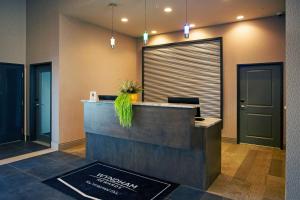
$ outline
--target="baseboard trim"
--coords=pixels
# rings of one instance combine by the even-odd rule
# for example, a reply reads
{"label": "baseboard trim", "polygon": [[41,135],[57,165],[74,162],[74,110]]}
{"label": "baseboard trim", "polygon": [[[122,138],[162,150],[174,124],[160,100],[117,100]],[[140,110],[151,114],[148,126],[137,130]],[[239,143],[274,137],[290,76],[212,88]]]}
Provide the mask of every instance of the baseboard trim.
{"label": "baseboard trim", "polygon": [[26,154],[13,157],[0,160],[0,166],[3,165],[4,165],[14,162],[30,158],[46,154],[51,153],[57,151],[54,149],[53,149],[50,148],[46,149],[34,152],[28,153]]}
{"label": "baseboard trim", "polygon": [[86,140],[87,139],[83,138],[81,139],[80,139],[64,143],[59,144],[58,147],[59,150],[64,150],[74,147],[85,144]]}
{"label": "baseboard trim", "polygon": [[222,142],[228,143],[237,144],[237,139],[236,138],[222,137]]}

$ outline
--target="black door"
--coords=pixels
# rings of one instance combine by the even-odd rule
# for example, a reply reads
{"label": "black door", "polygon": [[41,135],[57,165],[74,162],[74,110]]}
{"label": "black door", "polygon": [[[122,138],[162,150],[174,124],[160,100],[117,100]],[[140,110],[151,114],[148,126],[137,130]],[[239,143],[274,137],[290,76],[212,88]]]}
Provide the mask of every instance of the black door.
{"label": "black door", "polygon": [[10,64],[0,63],[0,144],[11,142],[24,139],[23,131],[24,121],[24,111],[23,107],[24,91],[24,66],[16,64]]}
{"label": "black door", "polygon": [[277,147],[281,147],[282,139],[282,101],[283,97],[282,88],[282,63],[272,63],[268,64],[238,65],[238,125],[239,137],[239,141],[243,143],[247,143],[263,145]]}
{"label": "black door", "polygon": [[51,140],[51,92],[51,82],[52,77],[51,70],[51,63],[46,63],[40,64],[31,65],[31,106],[31,139],[45,143],[50,146]]}

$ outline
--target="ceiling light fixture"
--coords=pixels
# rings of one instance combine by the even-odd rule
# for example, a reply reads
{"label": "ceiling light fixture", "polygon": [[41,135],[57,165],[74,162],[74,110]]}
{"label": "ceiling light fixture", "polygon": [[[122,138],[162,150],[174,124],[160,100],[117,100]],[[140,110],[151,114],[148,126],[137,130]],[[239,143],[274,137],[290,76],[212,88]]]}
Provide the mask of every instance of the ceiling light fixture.
{"label": "ceiling light fixture", "polygon": [[112,16],[111,23],[112,21],[111,30],[111,37],[110,42],[111,48],[114,48],[116,44],[116,41],[114,37],[114,9],[117,5],[113,3],[109,4],[109,5],[112,9]]}
{"label": "ceiling light fixture", "polygon": [[240,15],[236,17],[237,20],[241,20],[245,18],[244,17],[243,15]]}
{"label": "ceiling light fixture", "polygon": [[120,19],[122,20],[120,21],[124,22],[128,22],[128,18],[124,18],[126,17]]}
{"label": "ceiling light fixture", "polygon": [[156,34],[158,32],[156,30],[152,30],[151,32],[152,34]]}
{"label": "ceiling light fixture", "polygon": [[184,38],[189,38],[190,26],[188,23],[188,0],[186,0],[186,22],[184,26]]}
{"label": "ceiling light fixture", "polygon": [[195,26],[195,24],[190,24],[190,28],[194,28]]}
{"label": "ceiling light fixture", "polygon": [[172,8],[170,7],[166,7],[164,10],[164,12],[170,13],[171,11],[172,13]]}
{"label": "ceiling light fixture", "polygon": [[148,36],[147,27],[147,13],[146,12],[147,0],[145,0],[145,12],[144,10],[145,18],[145,31],[143,35],[144,46],[145,45],[146,45],[148,40],[149,34]]}

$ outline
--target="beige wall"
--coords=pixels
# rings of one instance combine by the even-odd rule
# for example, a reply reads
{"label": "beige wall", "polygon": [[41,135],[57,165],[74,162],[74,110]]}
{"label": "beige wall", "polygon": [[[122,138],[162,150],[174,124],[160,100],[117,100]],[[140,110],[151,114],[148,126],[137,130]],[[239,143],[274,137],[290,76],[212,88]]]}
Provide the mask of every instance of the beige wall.
{"label": "beige wall", "polygon": [[[27,73],[29,64],[51,61],[53,66],[52,129],[52,145],[57,148],[59,143],[63,143],[83,138],[82,104],[78,100],[88,98],[89,91],[94,90],[102,94],[115,94],[121,82],[126,79],[141,79],[141,43],[135,39],[121,34],[117,36],[117,48],[112,50],[109,46],[110,31],[102,28],[59,15],[58,0],[27,0],[27,16],[25,11],[26,5],[25,0],[5,0],[1,2],[0,13],[0,56],[1,62],[12,62],[27,63]],[[217,37],[223,37],[224,55],[224,123],[223,137],[236,138],[236,64],[246,63],[285,61],[285,18],[271,17],[262,19],[235,23],[192,30],[189,40],[194,40]],[[181,31],[151,37],[148,45],[153,45],[184,41]],[[19,13],[13,16],[9,13]]]}
{"label": "beige wall", "polygon": [[[282,17],[271,17],[257,20],[246,21],[210,27],[197,29],[192,30],[190,36],[189,40],[195,40],[218,37],[223,37],[223,49],[224,71],[224,122],[223,137],[236,138],[237,134],[237,76],[237,64],[270,62],[285,61],[285,19]],[[186,41],[183,36],[182,31],[172,33],[164,34],[151,37],[148,45],[156,45],[184,41]],[[139,45],[138,52],[139,59],[141,57],[141,45]],[[141,74],[141,60],[139,60],[139,74]]]}
{"label": "beige wall", "polygon": [[0,62],[15,63],[21,64],[25,64],[26,60],[26,0],[1,0],[0,11]]}
{"label": "beige wall", "polygon": [[[26,59],[27,67],[27,83],[29,83],[29,65],[32,64],[48,62],[52,62],[52,147],[58,148],[59,140],[59,82],[59,65],[58,61],[59,55],[59,19],[58,0],[27,0],[27,49],[26,53],[27,61]],[[27,87],[27,94],[29,94],[29,87]],[[27,95],[27,102],[29,101],[29,95]],[[27,111],[30,106],[27,104]],[[27,118],[30,114],[27,112]],[[27,134],[29,131],[27,128]]]}
{"label": "beige wall", "polygon": [[125,80],[136,80],[137,75],[136,50],[136,39],[119,34],[116,35],[117,45],[116,49],[111,49],[109,44],[110,35],[110,31],[99,27],[70,18],[64,16],[60,16],[60,42],[59,44],[60,54],[59,62],[60,70],[60,143],[64,143],[84,138],[83,123],[83,106],[80,100],[89,98],[89,91],[96,91],[100,94],[116,94],[121,83]]}

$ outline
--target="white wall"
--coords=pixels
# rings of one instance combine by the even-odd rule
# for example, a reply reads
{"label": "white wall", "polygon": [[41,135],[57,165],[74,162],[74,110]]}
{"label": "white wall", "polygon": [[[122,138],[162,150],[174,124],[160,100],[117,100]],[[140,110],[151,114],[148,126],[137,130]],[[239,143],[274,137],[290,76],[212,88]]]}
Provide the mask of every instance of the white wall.
{"label": "white wall", "polygon": [[286,200],[298,200],[300,197],[300,11],[300,0],[288,0],[286,5],[287,11],[286,13],[287,17],[287,24],[286,29],[287,33],[286,37],[287,43],[287,48],[286,52],[287,60],[286,65],[287,79],[287,133],[286,172]]}
{"label": "white wall", "polygon": [[21,64],[25,64],[26,60],[26,0],[0,0],[0,62],[15,63]]}
{"label": "white wall", "polygon": [[[58,148],[59,140],[59,121],[60,117],[59,106],[59,79],[60,81],[59,72],[59,19],[58,0],[27,0],[27,49],[26,53],[27,57],[27,83],[29,82],[29,78],[28,74],[29,70],[29,65],[32,64],[48,62],[52,62],[52,147]],[[27,94],[29,94],[29,87],[27,87]],[[27,103],[29,99],[29,95],[27,95]],[[28,108],[28,102],[26,107]],[[29,113],[26,114],[29,116]]]}
{"label": "white wall", "polygon": [[83,106],[80,100],[89,98],[89,91],[96,91],[100,94],[113,94],[117,95],[120,84],[125,80],[136,80],[137,76],[137,70],[136,39],[120,34],[115,35],[117,48],[113,49],[110,46],[111,31],[94,25],[82,22],[72,18],[67,17],[60,15],[59,55],[60,81],[60,143],[65,143],[81,139],[85,137],[83,129]]}

